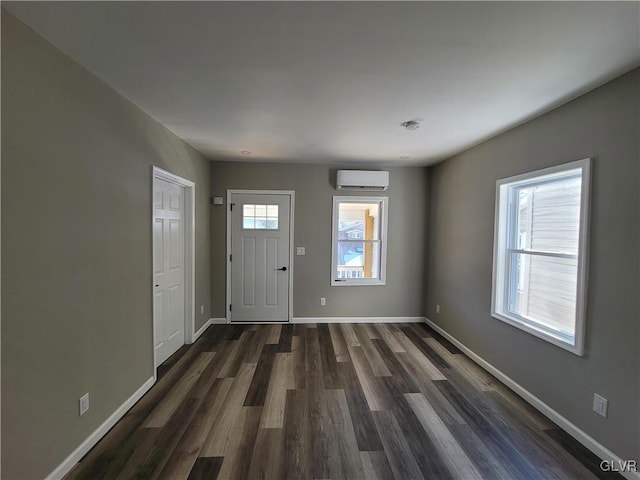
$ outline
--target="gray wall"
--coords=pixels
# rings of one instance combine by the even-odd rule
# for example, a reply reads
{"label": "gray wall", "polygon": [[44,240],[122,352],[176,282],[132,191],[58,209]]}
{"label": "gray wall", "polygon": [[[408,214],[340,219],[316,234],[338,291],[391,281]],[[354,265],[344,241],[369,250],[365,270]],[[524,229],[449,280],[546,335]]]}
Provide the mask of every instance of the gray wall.
{"label": "gray wall", "polygon": [[[151,165],[157,165],[196,182],[196,304],[205,304],[205,314],[197,318],[197,328],[209,317],[210,291],[209,250],[209,206],[210,162],[2,9],[2,439],[2,478],[42,478],[50,472],[152,375]],[[78,397],[90,391],[91,409],[84,417],[78,417]]]}
{"label": "gray wall", "polygon": [[[638,351],[639,329],[639,143],[640,121],[639,73],[637,69],[555,110],[473,148],[431,169],[430,198],[431,218],[429,244],[426,315],[467,346],[622,458],[639,459],[640,368]],[[586,329],[586,355],[579,357],[492,318],[490,314],[495,188],[498,179],[586,157],[594,157],[592,193],[589,278]],[[605,419],[591,411],[594,391],[609,399],[609,418]],[[440,316],[435,313],[435,304],[441,304]]]}
{"label": "gray wall", "polygon": [[[423,297],[424,285],[423,270],[425,250],[424,246],[427,174],[425,168],[383,168],[390,171],[390,186],[385,193],[365,193],[389,197],[387,284],[383,286],[330,287],[332,195],[350,195],[334,189],[336,168],[323,165],[302,165],[212,162],[211,189],[212,195],[226,196],[226,189],[270,189],[295,190],[295,246],[306,246],[306,256],[294,256],[294,276],[293,315],[297,317],[352,316],[423,316]],[[226,207],[214,206],[211,213],[212,243],[211,258],[213,314],[217,317],[225,317],[226,253]],[[325,307],[320,306],[320,297],[326,297],[327,303]]]}

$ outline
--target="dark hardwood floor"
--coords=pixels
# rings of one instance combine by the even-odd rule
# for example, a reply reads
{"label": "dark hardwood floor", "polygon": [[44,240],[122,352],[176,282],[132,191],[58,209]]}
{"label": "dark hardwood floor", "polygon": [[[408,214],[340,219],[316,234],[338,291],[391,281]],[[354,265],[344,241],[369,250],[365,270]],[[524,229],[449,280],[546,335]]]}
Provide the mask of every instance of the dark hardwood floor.
{"label": "dark hardwood floor", "polygon": [[599,471],[597,458],[427,326],[420,324],[300,324],[292,325],[218,325],[210,327],[194,345],[183,347],[158,369],[159,381],[69,473],[66,479],[308,479],[583,479],[623,477]]}

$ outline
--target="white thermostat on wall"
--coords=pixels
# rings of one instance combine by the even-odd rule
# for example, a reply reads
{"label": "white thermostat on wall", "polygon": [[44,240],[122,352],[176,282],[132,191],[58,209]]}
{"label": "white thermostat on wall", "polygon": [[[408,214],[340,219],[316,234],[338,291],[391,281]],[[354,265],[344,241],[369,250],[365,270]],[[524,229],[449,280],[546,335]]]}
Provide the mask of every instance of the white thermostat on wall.
{"label": "white thermostat on wall", "polygon": [[212,204],[217,205],[223,205],[224,203],[224,198],[221,196],[215,196],[214,198],[213,196]]}

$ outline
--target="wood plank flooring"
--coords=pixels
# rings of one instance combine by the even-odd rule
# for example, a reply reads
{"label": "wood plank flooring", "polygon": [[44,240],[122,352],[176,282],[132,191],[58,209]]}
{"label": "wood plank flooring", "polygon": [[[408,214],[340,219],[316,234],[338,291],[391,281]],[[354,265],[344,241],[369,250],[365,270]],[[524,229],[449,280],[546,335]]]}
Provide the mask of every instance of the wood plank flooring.
{"label": "wood plank flooring", "polygon": [[159,381],[70,472],[66,479],[184,479],[193,480],[240,479],[568,479],[623,478],[617,474],[599,471],[597,458],[432,330],[421,324],[313,324],[305,325],[212,325],[195,344],[183,347],[158,369]]}

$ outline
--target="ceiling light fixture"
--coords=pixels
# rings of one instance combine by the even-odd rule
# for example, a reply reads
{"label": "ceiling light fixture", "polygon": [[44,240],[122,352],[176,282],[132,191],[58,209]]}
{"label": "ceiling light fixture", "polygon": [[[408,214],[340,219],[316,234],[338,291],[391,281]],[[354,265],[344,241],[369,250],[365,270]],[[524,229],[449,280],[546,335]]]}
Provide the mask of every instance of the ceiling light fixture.
{"label": "ceiling light fixture", "polygon": [[418,120],[411,120],[401,123],[401,124],[405,129],[410,130],[416,130],[421,127],[420,126],[421,122]]}
{"label": "ceiling light fixture", "polygon": [[240,153],[243,155],[251,155],[251,151],[246,150],[242,150]]}
{"label": "ceiling light fixture", "polygon": [[399,159],[404,160],[406,160],[410,158],[410,156],[408,155],[403,155],[399,157]]}

